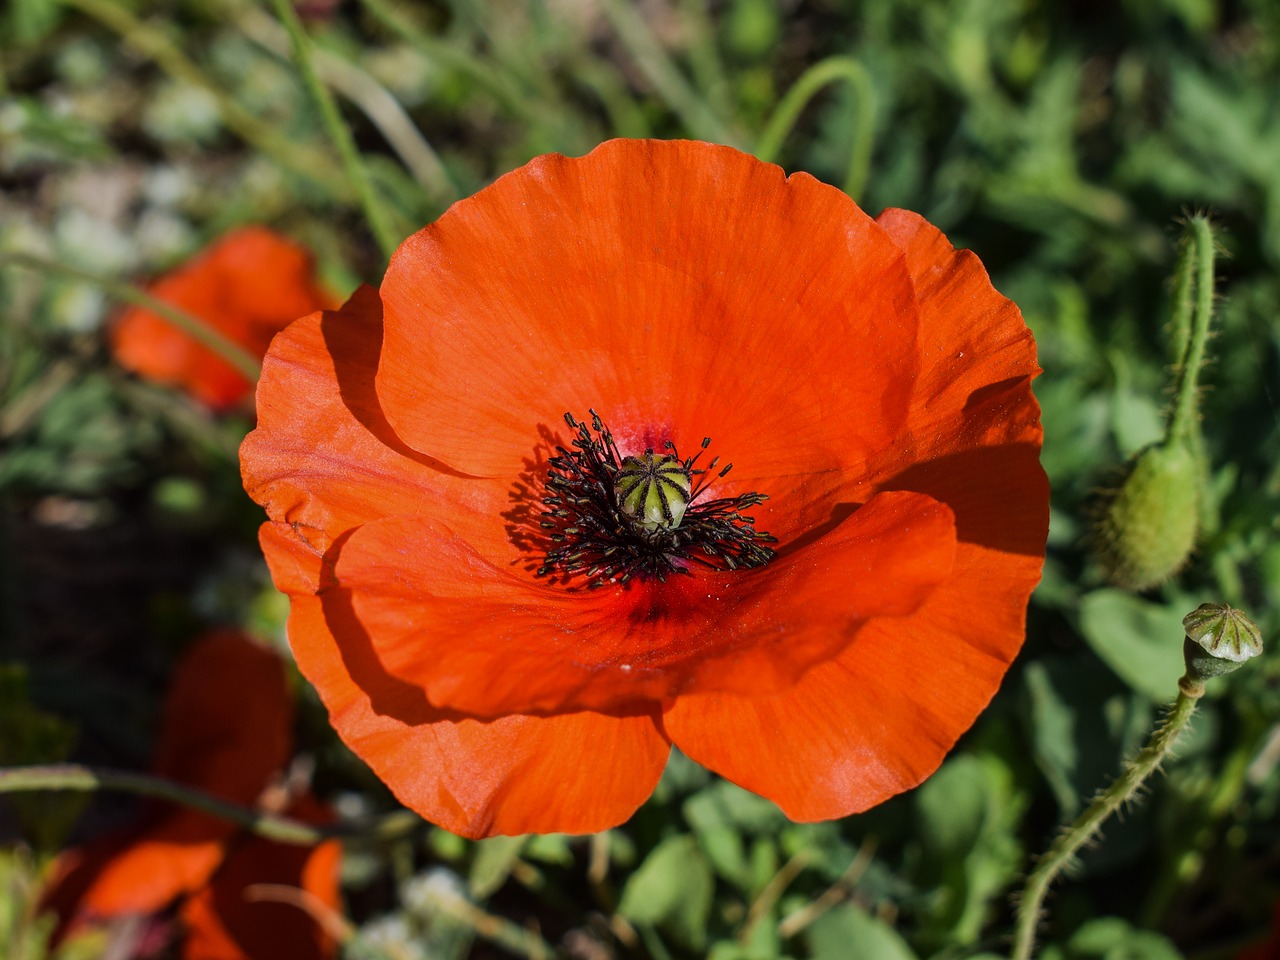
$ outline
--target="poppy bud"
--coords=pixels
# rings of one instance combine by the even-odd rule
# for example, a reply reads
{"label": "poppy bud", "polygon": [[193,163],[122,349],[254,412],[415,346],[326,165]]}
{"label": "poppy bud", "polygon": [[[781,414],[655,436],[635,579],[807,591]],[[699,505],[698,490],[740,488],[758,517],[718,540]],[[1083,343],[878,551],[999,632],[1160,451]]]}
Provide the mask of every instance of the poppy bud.
{"label": "poppy bud", "polygon": [[1094,528],[1094,552],[1109,581],[1125,589],[1144,590],[1169,578],[1182,568],[1194,547],[1198,531],[1199,472],[1194,456],[1184,443],[1174,441],[1148,447],[1137,456],[1122,484],[1111,495]]}
{"label": "poppy bud", "polygon": [[615,488],[622,513],[634,520],[636,526],[650,533],[674,529],[680,525],[691,497],[691,474],[678,458],[647,453],[639,457],[624,457],[615,481]]}
{"label": "poppy bud", "polygon": [[1245,661],[1262,653],[1263,644],[1260,630],[1255,623],[1242,612],[1224,604],[1205,603],[1182,619],[1186,634],[1184,653],[1188,675],[1200,681],[1236,670]]}

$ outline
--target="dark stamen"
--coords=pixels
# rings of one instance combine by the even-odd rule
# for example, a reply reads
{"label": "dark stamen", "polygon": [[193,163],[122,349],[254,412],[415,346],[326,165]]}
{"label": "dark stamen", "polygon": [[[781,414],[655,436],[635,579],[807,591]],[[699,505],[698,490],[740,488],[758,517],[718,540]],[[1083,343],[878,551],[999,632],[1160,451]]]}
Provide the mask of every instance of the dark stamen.
{"label": "dark stamen", "polygon": [[[611,583],[627,584],[632,578],[652,578],[664,583],[670,573],[689,574],[694,565],[717,570],[736,570],[761,566],[773,559],[775,538],[754,528],[754,519],[741,512],[765,501],[767,496],[753,492],[730,498],[701,500],[720,458],[714,458],[706,469],[695,466],[712,441],[705,437],[697,454],[681,461],[672,441],[663,444],[671,459],[655,466],[653,449],[646,450],[643,466],[639,458],[622,456],[610,431],[593,409],[589,426],[566,412],[564,421],[576,432],[568,449],[557,445],[557,456],[550,457],[541,523],[553,544],[537,574],[583,575],[592,589]],[[686,477],[687,508],[676,518],[663,499],[660,523],[627,510],[619,494],[619,475],[625,471],[623,490],[635,491],[634,473],[643,468],[659,482],[664,497],[681,495],[679,475]],[[715,476],[722,477],[732,468],[730,463]],[[660,476],[665,470],[674,481]]]}

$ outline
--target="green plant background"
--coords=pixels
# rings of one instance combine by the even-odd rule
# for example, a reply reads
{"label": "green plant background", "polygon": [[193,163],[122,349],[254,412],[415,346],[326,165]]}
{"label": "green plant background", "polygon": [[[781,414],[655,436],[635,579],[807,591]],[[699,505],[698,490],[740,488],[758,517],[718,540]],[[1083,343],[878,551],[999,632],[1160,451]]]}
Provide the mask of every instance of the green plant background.
{"label": "green plant background", "polygon": [[[405,960],[519,955],[908,960],[1006,952],[1014,892],[1035,854],[1143,741],[1181,674],[1182,615],[1208,599],[1244,607],[1274,640],[1280,607],[1280,412],[1280,6],[1269,0],[1130,0],[1072,3],[1043,0],[642,0],[310,1],[302,7],[323,79],[334,89],[398,236],[408,235],[456,200],[543,151],[579,154],[612,136],[699,137],[757,150],[780,101],[809,68],[836,56],[855,65],[807,102],[773,159],[836,184],[849,182],[851,158],[869,151],[862,206],[914,208],[982,257],[998,288],[1018,302],[1037,337],[1053,515],[1044,580],[1032,601],[1027,645],[993,703],[934,778],[915,791],[840,823],[790,825],[773,806],[675,756],[655,796],[627,825],[595,838],[534,837],[467,842],[427,826],[391,844],[348,844],[344,866],[350,957]],[[202,623],[239,622],[280,643],[284,609],[255,550],[258,510],[240,490],[235,453],[246,419],[212,419],[185,399],[129,377],[111,363],[102,334],[115,306],[98,286],[73,278],[0,267],[0,764],[64,759],[145,768],[167,670]],[[143,280],[175,265],[232,225],[265,221],[311,247],[335,290],[379,277],[381,255],[269,7],[246,0],[11,0],[0,13],[0,253],[29,253],[110,278]],[[1263,937],[1280,893],[1280,671],[1273,656],[1211,685],[1191,735],[1142,803],[1109,828],[1051,900],[1043,956],[1052,960],[1226,958]],[[1206,210],[1220,229],[1220,303],[1202,407],[1208,459],[1200,546],[1179,578],[1139,596],[1107,586],[1082,545],[1093,503],[1131,455],[1160,436],[1171,358],[1166,325],[1179,216]],[[30,922],[38,873],[52,851],[130,816],[131,799],[110,795],[83,802],[0,805],[0,953],[37,959],[48,925]],[[336,741],[312,692],[302,684],[301,741],[320,789],[346,816],[394,808],[388,792]]]}

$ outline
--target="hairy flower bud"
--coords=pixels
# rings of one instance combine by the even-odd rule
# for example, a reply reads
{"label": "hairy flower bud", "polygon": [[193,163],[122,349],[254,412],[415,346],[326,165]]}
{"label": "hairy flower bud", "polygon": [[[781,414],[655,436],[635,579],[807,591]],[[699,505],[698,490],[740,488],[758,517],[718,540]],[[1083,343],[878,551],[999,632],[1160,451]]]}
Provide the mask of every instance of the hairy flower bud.
{"label": "hairy flower bud", "polygon": [[1224,604],[1204,603],[1182,619],[1186,634],[1184,653],[1188,674],[1199,680],[1222,675],[1239,668],[1245,661],[1262,653],[1263,643],[1260,630],[1255,623],[1242,612]]}
{"label": "hairy flower bud", "polygon": [[1094,552],[1108,579],[1124,589],[1143,590],[1163,582],[1182,568],[1194,547],[1198,532],[1199,473],[1194,455],[1183,443],[1176,441],[1148,447],[1137,456],[1122,484],[1112,495],[1098,518],[1094,533]]}

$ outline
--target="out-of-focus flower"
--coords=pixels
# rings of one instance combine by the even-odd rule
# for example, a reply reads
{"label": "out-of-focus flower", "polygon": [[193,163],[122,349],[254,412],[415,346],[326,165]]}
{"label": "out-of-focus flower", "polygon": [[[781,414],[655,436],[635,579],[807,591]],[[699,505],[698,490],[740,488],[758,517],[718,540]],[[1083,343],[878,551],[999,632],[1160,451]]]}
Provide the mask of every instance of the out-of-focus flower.
{"label": "out-of-focus flower", "polygon": [[836,817],[867,808],[925,779],[992,696],[1024,637],[1026,601],[1040,574],[1048,520],[1032,339],[1015,306],[993,289],[980,263],[915,214],[890,209],[874,221],[838,190],[724,147],[692,142],[610,141],[582,159],[542,156],[461,203],[401,245],[378,292],[363,288],[339,311],[301,319],[273,342],[258,390],[258,427],[241,448],[245,486],[269,513],[260,538],[276,582],[292,599],[289,634],[300,667],[322,695],[337,731],[409,807],[462,835],[595,830],[623,821],[652,791],[672,745],[804,821]]}
{"label": "out-of-focus flower", "polygon": [[[55,863],[43,903],[59,915],[62,934],[87,924],[128,916],[154,916],[176,905],[181,926],[181,954],[184,960],[273,960],[278,957],[325,958],[334,952],[330,939],[308,913],[293,904],[251,898],[253,885],[269,884],[298,889],[330,911],[338,907],[336,840],[311,848],[274,843],[247,834],[234,824],[187,807],[150,803],[137,824],[62,854]],[[243,805],[256,804],[290,757],[293,710],[283,665],[277,656],[234,631],[214,631],[197,642],[179,665],[166,699],[161,735],[153,766],[154,772]],[[316,823],[328,819],[328,812],[313,798],[295,799],[287,813]]]}
{"label": "out-of-focus flower", "polygon": [[[256,357],[262,357],[274,335],[298,317],[335,305],[335,299],[317,284],[311,255],[293,242],[265,228],[253,226],[229,232],[190,261],[158,280],[149,290],[152,295],[194,315]],[[252,384],[229,363],[159,316],[135,306],[125,311],[111,330],[112,349],[119,363],[147,379],[183,388],[212,409],[222,411],[234,406],[249,394]]]}
{"label": "out-of-focus flower", "polygon": [[1263,942],[1252,947],[1239,955],[1237,960],[1280,960],[1280,904],[1276,905],[1273,917],[1272,930],[1270,938]]}

